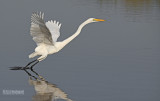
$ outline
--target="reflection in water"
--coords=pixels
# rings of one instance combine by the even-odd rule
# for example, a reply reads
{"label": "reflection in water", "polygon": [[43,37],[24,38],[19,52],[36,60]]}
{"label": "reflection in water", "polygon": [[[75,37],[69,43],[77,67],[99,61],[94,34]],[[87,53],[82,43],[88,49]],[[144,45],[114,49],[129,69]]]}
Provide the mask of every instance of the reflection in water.
{"label": "reflection in water", "polygon": [[[108,16],[112,16],[115,12],[120,14],[121,15],[125,17],[130,21],[147,21],[160,20],[160,0],[86,0],[88,1],[84,0],[75,0],[82,3],[83,1],[83,4],[87,5],[91,5],[97,7],[101,7],[97,9],[101,10],[101,13],[107,13]],[[93,2],[94,1],[96,2]]]}
{"label": "reflection in water", "polygon": [[[28,75],[30,76],[29,80],[29,84],[34,86],[36,93],[32,98],[32,101],[55,101],[57,99],[63,99],[67,101],[72,101],[72,100],[68,98],[66,93],[61,90],[60,88],[56,87],[56,85],[54,84],[52,84],[47,81],[41,76],[37,73],[34,71],[36,74],[36,75],[38,74],[38,78],[32,75]],[[33,80],[34,79],[36,80]]]}
{"label": "reflection in water", "polygon": [[154,2],[151,1],[153,0],[125,0],[124,3],[125,11],[127,15],[128,18],[132,18],[132,21],[139,21],[143,19],[149,20],[154,18],[153,17],[152,14],[153,16],[152,11],[154,8],[152,6]]}

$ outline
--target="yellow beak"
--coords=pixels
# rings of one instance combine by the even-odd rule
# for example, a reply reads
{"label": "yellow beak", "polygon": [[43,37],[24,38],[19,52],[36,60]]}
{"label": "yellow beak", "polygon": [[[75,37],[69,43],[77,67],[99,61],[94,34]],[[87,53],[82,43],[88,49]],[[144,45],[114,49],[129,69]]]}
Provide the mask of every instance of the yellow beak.
{"label": "yellow beak", "polygon": [[105,21],[107,20],[101,19],[92,19],[95,21]]}

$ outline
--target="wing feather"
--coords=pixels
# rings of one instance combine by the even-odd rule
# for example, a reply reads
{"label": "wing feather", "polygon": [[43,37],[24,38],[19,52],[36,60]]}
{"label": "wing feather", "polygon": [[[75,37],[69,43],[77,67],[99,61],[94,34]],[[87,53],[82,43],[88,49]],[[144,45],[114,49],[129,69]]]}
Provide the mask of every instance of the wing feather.
{"label": "wing feather", "polygon": [[51,33],[53,41],[54,42],[56,42],[58,38],[60,35],[60,30],[61,24],[60,23],[55,21],[56,20],[52,21],[52,20],[45,23],[47,28],[48,28]]}
{"label": "wing feather", "polygon": [[44,13],[39,12],[41,13],[37,14],[39,13],[32,13],[31,20],[31,24],[30,33],[33,38],[33,40],[38,44],[36,45],[43,43],[47,44],[52,45],[54,44],[52,38],[52,36],[48,28],[47,28],[43,19],[44,17]]}

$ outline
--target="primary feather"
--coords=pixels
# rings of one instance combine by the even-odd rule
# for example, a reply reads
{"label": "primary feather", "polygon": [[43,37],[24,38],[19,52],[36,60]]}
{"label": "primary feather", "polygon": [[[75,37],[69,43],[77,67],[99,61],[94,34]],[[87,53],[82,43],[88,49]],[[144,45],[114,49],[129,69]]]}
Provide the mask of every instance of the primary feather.
{"label": "primary feather", "polygon": [[54,45],[54,44],[57,40],[60,35],[60,32],[59,32],[61,24],[58,24],[60,23],[55,21],[53,22],[52,20],[45,23],[43,17],[44,19],[44,13],[39,12],[41,13],[37,14],[39,13],[32,13],[31,20],[31,24],[30,33],[33,38],[33,39],[37,44],[38,45],[42,43],[50,45]]}
{"label": "primary feather", "polygon": [[53,23],[52,19],[51,21],[49,21],[45,23],[50,32],[51,32],[53,43],[55,43],[60,35],[60,30],[59,32],[61,25],[62,24],[58,24],[60,23],[55,21]]}

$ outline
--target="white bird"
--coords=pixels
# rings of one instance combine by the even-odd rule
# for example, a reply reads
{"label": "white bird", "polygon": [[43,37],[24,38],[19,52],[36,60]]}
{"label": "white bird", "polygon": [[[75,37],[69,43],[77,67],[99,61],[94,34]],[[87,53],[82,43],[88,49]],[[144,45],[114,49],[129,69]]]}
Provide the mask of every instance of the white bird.
{"label": "white bird", "polygon": [[61,23],[58,22],[54,20],[53,22],[52,20],[50,21],[44,22],[44,13],[39,12],[41,13],[37,14],[39,13],[32,13],[31,20],[31,24],[30,33],[37,45],[36,49],[35,47],[35,52],[29,55],[29,58],[34,58],[36,56],[40,55],[40,57],[33,61],[27,64],[24,68],[25,69],[27,69],[30,64],[34,63],[30,68],[32,71],[33,66],[39,62],[40,61],[44,60],[48,55],[56,53],[59,51],[70,42],[76,37],[79,35],[83,27],[88,24],[93,22],[106,21],[102,19],[100,19],[90,18],[82,23],[74,34],[66,39],[62,41],[57,42],[57,40],[60,35],[60,33]]}

